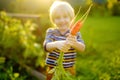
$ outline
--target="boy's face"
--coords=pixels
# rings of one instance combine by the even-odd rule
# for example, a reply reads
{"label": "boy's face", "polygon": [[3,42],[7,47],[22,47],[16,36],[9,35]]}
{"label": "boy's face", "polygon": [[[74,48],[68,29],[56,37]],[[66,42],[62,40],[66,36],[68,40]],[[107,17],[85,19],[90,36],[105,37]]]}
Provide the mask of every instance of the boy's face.
{"label": "boy's face", "polygon": [[63,11],[63,12],[60,10],[56,10],[54,19],[54,23],[58,26],[57,27],[61,28],[65,29],[63,28],[68,28],[71,20],[70,17],[66,11]]}

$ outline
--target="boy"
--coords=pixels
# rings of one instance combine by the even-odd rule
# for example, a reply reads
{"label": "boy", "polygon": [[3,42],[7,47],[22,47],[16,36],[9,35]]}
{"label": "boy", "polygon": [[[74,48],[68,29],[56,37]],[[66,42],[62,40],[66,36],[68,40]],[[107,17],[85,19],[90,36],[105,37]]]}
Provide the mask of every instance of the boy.
{"label": "boy", "polygon": [[80,32],[78,32],[76,36],[70,35],[70,27],[69,27],[71,22],[75,15],[74,10],[70,4],[66,2],[62,1],[55,1],[50,8],[50,19],[52,23],[53,23],[55,27],[53,28],[48,29],[46,32],[46,37],[44,43],[44,47],[47,52],[49,52],[46,59],[46,63],[48,67],[47,76],[47,80],[51,80],[53,74],[49,74],[48,72],[55,66],[56,66],[56,60],[58,59],[60,52],[60,51],[64,52],[64,60],[63,65],[65,69],[66,70],[67,70],[73,75],[75,75],[75,71],[74,67],[76,55],[76,50],[83,52],[85,49],[84,41],[81,38]]}

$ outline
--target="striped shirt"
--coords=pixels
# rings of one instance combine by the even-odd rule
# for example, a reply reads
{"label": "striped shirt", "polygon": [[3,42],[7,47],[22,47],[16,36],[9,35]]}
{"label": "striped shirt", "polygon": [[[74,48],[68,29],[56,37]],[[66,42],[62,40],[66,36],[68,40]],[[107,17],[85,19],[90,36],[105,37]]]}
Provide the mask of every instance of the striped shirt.
{"label": "striped shirt", "polygon": [[[70,31],[69,30],[67,31],[63,34],[60,33],[58,29],[50,29],[52,28],[48,29],[46,33],[46,37],[44,43],[44,48],[47,52],[46,48],[46,44],[50,42],[58,41],[62,40],[66,40],[67,37]],[[64,53],[64,57],[63,64],[64,68],[68,68],[73,66],[75,64],[76,54],[75,49],[73,48],[71,48],[68,50],[69,51]],[[52,50],[54,51],[48,53],[46,60],[46,64],[51,67],[53,67],[57,65],[56,62],[59,56],[60,52],[57,48],[56,50]],[[84,42],[81,38],[80,32],[78,32],[77,35],[77,41],[84,43]]]}

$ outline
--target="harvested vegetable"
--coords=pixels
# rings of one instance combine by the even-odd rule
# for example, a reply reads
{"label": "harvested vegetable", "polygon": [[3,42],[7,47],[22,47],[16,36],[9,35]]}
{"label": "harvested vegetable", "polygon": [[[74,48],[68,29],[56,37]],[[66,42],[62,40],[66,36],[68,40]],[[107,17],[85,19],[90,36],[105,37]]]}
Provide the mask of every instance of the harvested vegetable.
{"label": "harvested vegetable", "polygon": [[73,19],[70,26],[70,29],[71,27],[70,34],[74,36],[78,33],[76,32],[79,32],[82,26],[88,15],[92,6],[92,3],[89,8],[83,16],[73,25],[73,21],[74,23]]}

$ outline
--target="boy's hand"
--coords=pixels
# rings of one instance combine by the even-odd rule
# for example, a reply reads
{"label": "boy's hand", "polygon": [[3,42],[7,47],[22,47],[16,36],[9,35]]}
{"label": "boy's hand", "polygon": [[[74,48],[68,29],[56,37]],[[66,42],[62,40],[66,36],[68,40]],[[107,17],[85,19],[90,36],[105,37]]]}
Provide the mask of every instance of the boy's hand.
{"label": "boy's hand", "polygon": [[55,44],[56,48],[63,52],[67,52],[69,48],[70,48],[68,44],[66,44],[66,41],[55,41]]}
{"label": "boy's hand", "polygon": [[66,40],[67,44],[72,47],[74,47],[77,42],[76,36],[70,35],[69,35]]}

